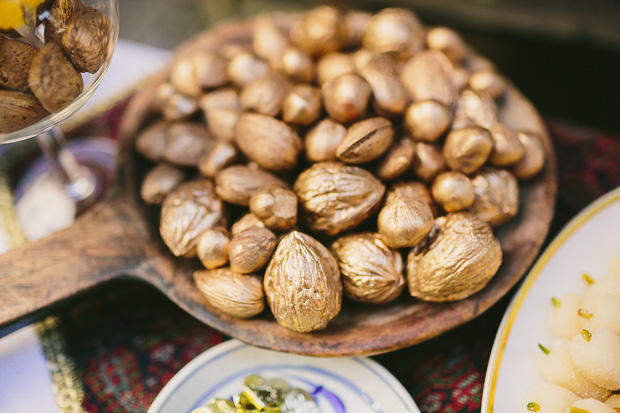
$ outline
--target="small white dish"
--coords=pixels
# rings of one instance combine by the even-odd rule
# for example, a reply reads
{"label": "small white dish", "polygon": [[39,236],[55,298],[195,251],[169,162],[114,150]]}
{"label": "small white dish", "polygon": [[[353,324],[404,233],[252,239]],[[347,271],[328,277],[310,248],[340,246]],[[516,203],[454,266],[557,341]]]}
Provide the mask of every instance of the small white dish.
{"label": "small white dish", "polygon": [[620,255],[620,187],[593,202],[574,218],[567,225],[542,254],[528,275],[506,312],[495,340],[486,375],[482,404],[482,413],[508,413],[525,411],[526,396],[531,389],[544,382],[537,368],[538,344],[551,345],[554,339],[547,324],[551,298],[571,292],[583,294],[588,288],[581,274],[585,273],[596,279],[607,274],[610,263]]}
{"label": "small white dish", "polygon": [[147,413],[188,413],[192,410],[207,403],[213,397],[228,398],[241,392],[244,378],[251,374],[259,374],[267,378],[278,377],[285,379],[291,386],[301,388],[316,396],[321,413],[420,413],[412,398],[400,383],[383,367],[371,359],[358,357],[346,358],[320,358],[277,352],[247,345],[237,340],[229,340],[206,351],[194,359],[175,375],[156,398]]}

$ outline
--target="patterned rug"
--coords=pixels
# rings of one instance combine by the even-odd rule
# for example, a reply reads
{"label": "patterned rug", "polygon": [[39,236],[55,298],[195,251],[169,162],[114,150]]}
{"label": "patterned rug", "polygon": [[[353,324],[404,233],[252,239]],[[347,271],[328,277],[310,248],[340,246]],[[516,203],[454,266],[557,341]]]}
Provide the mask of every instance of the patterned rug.
{"label": "patterned rug", "polygon": [[[67,304],[37,326],[49,361],[60,406],[67,412],[144,412],[162,388],[180,368],[201,352],[227,339],[224,335],[200,323],[179,309],[153,288],[140,283],[119,281],[112,283]],[[494,338],[504,312],[515,289],[483,315],[473,321],[431,341],[402,350],[373,357],[393,374],[408,390],[424,413],[439,412],[475,412],[480,410],[484,377]],[[571,126],[560,122],[548,121],[558,157],[560,182],[557,209],[549,240],[557,233],[568,220],[591,201],[620,184],[620,139]],[[76,137],[84,130],[104,136],[115,136],[115,126],[125,107],[122,103],[75,131]]]}

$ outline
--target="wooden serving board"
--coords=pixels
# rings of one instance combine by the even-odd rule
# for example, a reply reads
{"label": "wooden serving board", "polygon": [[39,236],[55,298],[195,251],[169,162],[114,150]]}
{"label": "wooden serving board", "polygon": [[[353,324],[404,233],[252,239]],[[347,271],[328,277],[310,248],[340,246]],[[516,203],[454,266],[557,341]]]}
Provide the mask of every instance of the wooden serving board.
{"label": "wooden serving board", "polygon": [[[278,325],[268,310],[254,319],[239,320],[212,311],[192,281],[192,271],[198,267],[197,261],[173,257],[160,238],[157,222],[157,211],[144,205],[139,198],[139,189],[145,163],[134,151],[133,140],[137,132],[152,119],[151,106],[155,88],[168,76],[165,70],[135,95],[125,113],[121,128],[121,144],[115,181],[103,199],[71,227],[42,240],[31,243],[0,256],[0,325],[9,323],[111,279],[121,277],[138,278],[154,286],[191,315],[216,329],[250,344],[275,350],[319,356],[369,355],[399,349],[437,336],[478,316],[504,296],[520,279],[536,257],[547,234],[553,214],[557,189],[556,157],[547,132],[536,110],[512,85],[500,106],[500,120],[512,128],[537,132],[544,136],[547,159],[545,169],[534,179],[521,184],[520,212],[510,223],[500,228],[496,233],[501,242],[504,258],[499,271],[486,288],[468,299],[452,303],[436,304],[418,301],[405,294],[396,302],[379,306],[364,305],[346,301],[341,312],[325,330],[308,334],[295,333]],[[199,49],[216,49],[227,43],[249,43],[251,38],[252,20],[225,23],[195,38],[179,49],[175,59]],[[295,15],[283,15],[278,22],[287,27]]]}

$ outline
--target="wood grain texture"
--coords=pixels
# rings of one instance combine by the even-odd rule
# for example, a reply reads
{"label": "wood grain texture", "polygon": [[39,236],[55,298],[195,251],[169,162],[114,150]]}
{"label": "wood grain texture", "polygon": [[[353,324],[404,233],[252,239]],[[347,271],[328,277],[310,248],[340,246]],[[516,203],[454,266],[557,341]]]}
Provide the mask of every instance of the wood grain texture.
{"label": "wood grain texture", "polygon": [[[133,140],[138,130],[152,119],[151,106],[155,87],[168,75],[164,70],[132,99],[123,119],[117,177],[110,191],[98,206],[79,219],[73,227],[0,256],[0,324],[5,324],[107,280],[121,276],[137,277],[155,286],[186,311],[207,324],[229,335],[256,346],[289,352],[319,356],[367,355],[395,350],[430,339],[468,321],[481,314],[508,292],[524,274],[535,258],[546,236],[553,214],[557,189],[556,159],[550,139],[536,110],[518,91],[511,87],[500,107],[500,119],[511,127],[539,132],[544,136],[548,158],[545,168],[536,178],[521,185],[520,211],[516,218],[497,232],[504,252],[504,260],[497,274],[486,288],[468,299],[448,304],[423,303],[405,295],[394,303],[380,306],[361,305],[346,300],[342,311],[325,330],[309,334],[294,333],[278,325],[268,311],[255,319],[239,320],[218,314],[210,308],[193,283],[191,274],[200,264],[195,260],[175,258],[166,248],[159,235],[155,210],[144,205],[139,199],[140,171],[141,160],[133,149]],[[199,36],[180,48],[176,56],[182,56],[199,49],[214,49],[228,42],[250,43],[251,21],[227,23]],[[287,27],[296,16],[281,16],[281,24]]]}

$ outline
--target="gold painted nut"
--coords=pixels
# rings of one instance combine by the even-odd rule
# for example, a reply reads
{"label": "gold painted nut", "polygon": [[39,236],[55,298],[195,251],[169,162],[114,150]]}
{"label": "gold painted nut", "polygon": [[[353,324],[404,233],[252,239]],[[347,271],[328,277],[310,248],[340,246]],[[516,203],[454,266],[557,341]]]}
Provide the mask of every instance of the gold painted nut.
{"label": "gold painted nut", "polygon": [[255,227],[251,227],[233,236],[228,245],[228,253],[231,269],[235,272],[242,274],[254,273],[260,270],[267,265],[276,246],[276,237],[274,233],[265,228]]}
{"label": "gold painted nut", "polygon": [[314,80],[315,74],[315,68],[311,56],[296,47],[288,47],[282,55],[280,64],[282,72],[290,79],[294,81],[310,83]]}
{"label": "gold painted nut", "polygon": [[161,204],[166,196],[183,182],[185,175],[183,171],[173,166],[163,163],[158,165],[149,171],[144,178],[141,188],[141,197],[146,204],[157,205]]}
{"label": "gold painted nut", "polygon": [[494,227],[497,227],[509,221],[517,214],[519,207],[519,189],[517,179],[508,170],[485,167],[471,177],[471,181],[475,196],[471,210],[478,218]]}
{"label": "gold painted nut", "polygon": [[378,215],[377,228],[383,242],[388,246],[392,248],[396,248],[411,247],[416,245],[428,235],[433,225],[433,215],[429,206],[426,202],[406,197],[397,197],[390,203],[385,205]]}
{"label": "gold painted nut", "polygon": [[461,172],[448,171],[440,174],[435,178],[432,187],[432,195],[436,202],[447,212],[454,212],[466,209],[472,205],[474,201],[474,188],[469,178]]}
{"label": "gold painted nut", "polygon": [[347,163],[354,164],[359,164],[369,162],[375,160],[385,153],[392,144],[394,133],[391,122],[383,117],[374,117],[357,122],[349,127],[346,135],[336,151],[336,156],[341,160]]}
{"label": "gold painted nut", "polygon": [[288,189],[276,186],[266,186],[251,196],[249,206],[250,212],[263,222],[266,227],[275,231],[287,231],[293,229],[297,224],[297,218],[298,200],[296,194],[292,191]]}
{"label": "gold painted nut", "polygon": [[418,178],[426,182],[430,182],[442,171],[446,169],[446,163],[442,153],[441,148],[434,144],[423,142],[417,142],[413,163],[413,170]]}
{"label": "gold painted nut", "polygon": [[375,175],[379,178],[385,181],[389,181],[397,178],[401,176],[411,169],[415,153],[416,143],[407,136],[402,136],[399,140],[395,141],[379,162],[375,170]]}
{"label": "gold painted nut", "polygon": [[228,247],[230,240],[230,235],[225,228],[216,228],[205,231],[200,237],[200,239],[197,245],[197,255],[204,266],[208,269],[213,269],[224,266],[228,263]]}
{"label": "gold painted nut", "polygon": [[184,94],[194,97],[198,97],[204,90],[221,86],[227,83],[229,79],[227,68],[228,64],[228,60],[216,53],[205,51],[194,53],[175,62],[172,67],[170,73],[170,80],[177,90]]}
{"label": "gold painted nut", "polygon": [[305,137],[305,153],[307,160],[313,163],[325,161],[337,161],[336,150],[346,135],[347,129],[342,125],[328,118],[321,121],[308,131]]}
{"label": "gold painted nut", "polygon": [[478,170],[487,160],[490,155],[493,148],[493,140],[488,130],[475,126],[454,130],[449,133],[444,144],[443,151],[443,155],[449,168],[455,171],[462,172],[468,176]]}
{"label": "gold painted nut", "polygon": [[347,32],[344,22],[344,17],[335,7],[327,6],[320,6],[306,13],[305,17],[295,23],[291,31],[291,39],[296,46],[313,56],[320,56],[332,52],[338,51],[346,45],[347,39]]}
{"label": "gold painted nut", "polygon": [[268,74],[269,74],[269,67],[268,63],[251,53],[246,51],[242,51],[233,56],[227,66],[227,72],[230,79],[237,86],[242,87],[247,85]]}
{"label": "gold painted nut", "polygon": [[359,75],[352,73],[348,73],[330,79],[324,83],[321,90],[323,97],[324,106],[328,114],[335,120],[341,123],[347,123],[355,121],[362,118],[366,113],[369,102],[372,94],[372,90],[369,84]]}
{"label": "gold painted nut", "polygon": [[439,139],[449,128],[452,120],[451,110],[444,105],[436,101],[430,100],[425,100],[413,103],[407,109],[405,115],[405,125],[407,129],[411,134],[414,139],[429,142],[433,142]]}
{"label": "gold painted nut", "polygon": [[298,84],[293,86],[284,99],[282,105],[282,118],[285,122],[306,126],[311,124],[318,119],[321,113],[321,97],[320,90],[313,86],[306,84]]}
{"label": "gold painted nut", "polygon": [[525,152],[521,160],[512,166],[512,171],[515,176],[520,179],[529,179],[535,176],[543,169],[545,162],[545,148],[541,136],[535,133],[527,132],[519,132],[518,135],[519,140],[523,146]]}
{"label": "gold painted nut", "polygon": [[266,171],[248,166],[244,165],[234,165],[223,169],[216,174],[215,181],[215,190],[219,197],[227,202],[238,205],[248,206],[251,196],[265,186],[274,185],[286,187],[286,183],[274,175]]}

